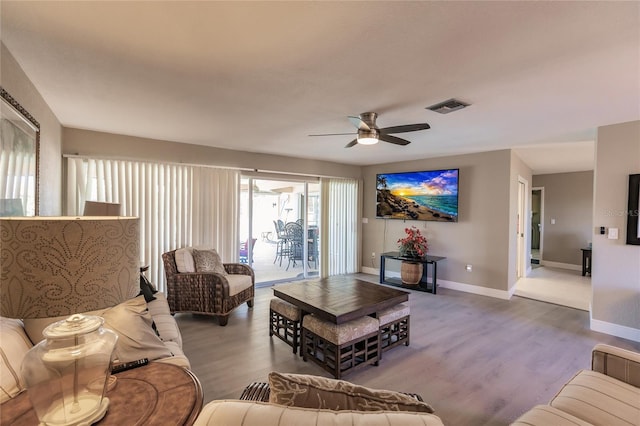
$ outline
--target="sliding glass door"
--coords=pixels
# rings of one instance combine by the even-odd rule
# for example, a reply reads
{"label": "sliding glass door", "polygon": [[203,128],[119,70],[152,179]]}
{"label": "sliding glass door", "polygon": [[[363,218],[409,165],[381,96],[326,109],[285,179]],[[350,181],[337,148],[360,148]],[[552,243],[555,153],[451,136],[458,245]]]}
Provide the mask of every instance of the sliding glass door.
{"label": "sliding glass door", "polygon": [[243,176],[241,180],[240,233],[240,261],[250,263],[255,272],[256,282],[262,284],[301,279],[317,276],[320,266],[320,183],[316,181],[278,180],[247,176]]}

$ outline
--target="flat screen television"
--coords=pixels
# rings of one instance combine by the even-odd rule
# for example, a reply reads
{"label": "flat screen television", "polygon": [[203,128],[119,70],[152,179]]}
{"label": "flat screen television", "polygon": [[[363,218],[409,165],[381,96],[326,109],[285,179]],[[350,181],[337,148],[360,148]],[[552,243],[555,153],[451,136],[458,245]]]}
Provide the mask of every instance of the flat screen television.
{"label": "flat screen television", "polygon": [[438,170],[377,174],[376,179],[376,218],[452,222],[458,222],[458,205],[459,169],[444,169]]}

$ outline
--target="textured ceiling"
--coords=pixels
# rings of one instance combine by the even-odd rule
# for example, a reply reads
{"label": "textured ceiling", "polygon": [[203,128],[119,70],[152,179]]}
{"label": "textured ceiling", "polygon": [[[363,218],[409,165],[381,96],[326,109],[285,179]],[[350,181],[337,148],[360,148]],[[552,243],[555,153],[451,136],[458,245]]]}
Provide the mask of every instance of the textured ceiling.
{"label": "textured ceiling", "polygon": [[[528,165],[545,173],[593,168],[593,143],[597,126],[640,119],[640,2],[128,2],[21,2],[2,0],[0,36],[64,126],[241,150],[319,159],[363,165],[516,147]],[[385,143],[343,149],[353,136],[312,137],[308,134],[352,132],[353,128],[346,117],[367,111],[378,111],[380,127],[428,122],[432,129],[400,135],[413,142],[405,148]],[[424,108],[454,97],[473,105],[463,110],[443,116]],[[547,156],[555,165],[542,164]],[[543,145],[543,154],[531,147]],[[536,150],[535,160],[525,157]]]}

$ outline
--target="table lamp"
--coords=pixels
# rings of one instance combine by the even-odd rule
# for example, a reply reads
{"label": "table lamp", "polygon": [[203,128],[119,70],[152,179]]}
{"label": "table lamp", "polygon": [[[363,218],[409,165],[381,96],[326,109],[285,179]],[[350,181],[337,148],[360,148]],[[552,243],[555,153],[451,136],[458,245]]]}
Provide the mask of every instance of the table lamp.
{"label": "table lamp", "polygon": [[107,411],[108,401],[105,395],[111,357],[116,338],[113,332],[102,328],[103,319],[99,317],[74,314],[112,307],[139,294],[139,218],[121,217],[16,217],[0,219],[0,314],[6,317],[23,319],[32,318],[68,317],[49,326],[43,333],[46,339],[32,348],[25,358],[22,369],[29,397],[40,421],[47,425],[86,425],[99,420]]}

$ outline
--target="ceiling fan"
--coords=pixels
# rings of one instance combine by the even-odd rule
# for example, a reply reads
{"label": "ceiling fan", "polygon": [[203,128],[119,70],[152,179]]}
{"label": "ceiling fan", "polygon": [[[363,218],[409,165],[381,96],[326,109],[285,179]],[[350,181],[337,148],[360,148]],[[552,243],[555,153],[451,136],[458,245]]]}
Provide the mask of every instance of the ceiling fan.
{"label": "ceiling fan", "polygon": [[[415,124],[395,126],[383,128],[379,128],[376,124],[377,113],[373,112],[366,112],[359,115],[360,117],[348,116],[349,121],[357,128],[357,137],[346,145],[345,148],[349,148],[357,144],[370,145],[375,144],[381,141],[399,145],[408,145],[410,141],[391,135],[394,133],[403,133],[429,129],[430,125],[426,123]],[[355,133],[339,133],[335,134],[313,134],[308,136],[322,136],[349,135]]]}

